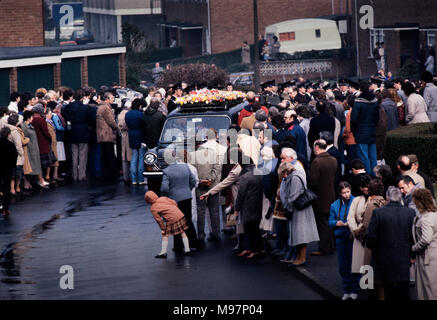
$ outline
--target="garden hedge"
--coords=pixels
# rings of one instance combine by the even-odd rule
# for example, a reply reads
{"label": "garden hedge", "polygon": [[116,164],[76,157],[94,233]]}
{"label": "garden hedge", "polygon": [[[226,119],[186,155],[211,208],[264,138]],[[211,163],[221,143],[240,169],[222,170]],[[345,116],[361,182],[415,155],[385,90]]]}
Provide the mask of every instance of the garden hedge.
{"label": "garden hedge", "polygon": [[437,181],[437,122],[432,123],[424,123],[405,126],[391,131],[387,134],[387,142],[385,152],[385,157],[386,163],[392,167],[393,172],[397,172],[396,162],[398,157],[403,154],[416,154],[419,159],[420,169],[430,176],[433,181]]}

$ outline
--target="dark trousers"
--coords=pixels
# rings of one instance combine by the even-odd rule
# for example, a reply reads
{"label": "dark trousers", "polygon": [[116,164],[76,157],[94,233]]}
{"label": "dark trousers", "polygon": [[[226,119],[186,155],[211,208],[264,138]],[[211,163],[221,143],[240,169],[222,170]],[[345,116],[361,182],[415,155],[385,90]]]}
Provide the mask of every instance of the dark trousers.
{"label": "dark trousers", "polygon": [[114,150],[114,143],[108,142],[100,142],[101,150],[102,170],[102,174],[105,181],[114,182],[118,179],[119,175],[119,171],[116,165],[116,160]]}
{"label": "dark trousers", "polygon": [[[149,176],[151,177],[147,177],[147,182],[148,190],[151,191],[155,192],[158,196],[161,196],[161,189],[162,177],[158,176]],[[190,213],[191,215],[191,210]]]}
{"label": "dark trousers", "polygon": [[262,242],[261,233],[259,228],[260,220],[256,221],[253,221],[244,223],[245,241],[245,249],[250,251],[253,252],[258,252],[262,250],[263,250],[263,246]]}
{"label": "dark trousers", "polygon": [[91,179],[92,178],[97,178],[102,176],[101,163],[101,149],[100,144],[94,143],[90,143],[89,145],[88,160],[88,166]]}
{"label": "dark trousers", "polygon": [[342,284],[344,293],[354,293],[358,294],[360,288],[359,286],[360,274],[355,274],[351,273],[352,256],[353,240],[348,236],[344,237],[335,237],[338,257],[339,272],[342,279]]}
{"label": "dark trousers", "polygon": [[[192,219],[192,214],[191,197],[190,199],[184,200],[177,203],[179,209],[183,212],[188,224],[188,228],[185,232],[189,240],[190,248],[199,248],[199,243],[194,226]],[[181,235],[176,235],[172,238],[174,238],[174,251],[183,251],[183,244],[182,240]]]}
{"label": "dark trousers", "polygon": [[[62,162],[64,171],[62,172],[66,175],[71,177],[72,175],[72,159],[71,140],[71,131],[65,131],[64,136],[64,147],[66,156],[66,160]],[[45,174],[43,171],[43,175]]]}
{"label": "dark trousers", "polygon": [[3,207],[3,210],[7,210],[9,209],[10,195],[10,185],[12,177],[12,172],[4,173],[2,172],[0,175],[0,183],[3,195],[2,203]]}
{"label": "dark trousers", "polygon": [[410,300],[409,286],[409,282],[408,281],[405,281],[401,282],[385,282],[383,283],[384,291],[384,299],[387,300]]}
{"label": "dark trousers", "polygon": [[276,249],[280,251],[287,248],[288,247],[287,243],[288,237],[288,221],[286,220],[274,219],[274,228],[276,235],[276,245],[275,249]]}
{"label": "dark trousers", "polygon": [[327,213],[318,212],[315,214],[315,218],[320,240],[319,243],[319,251],[323,254],[334,254],[334,240],[333,233],[332,229],[328,225],[329,216],[329,212]]}

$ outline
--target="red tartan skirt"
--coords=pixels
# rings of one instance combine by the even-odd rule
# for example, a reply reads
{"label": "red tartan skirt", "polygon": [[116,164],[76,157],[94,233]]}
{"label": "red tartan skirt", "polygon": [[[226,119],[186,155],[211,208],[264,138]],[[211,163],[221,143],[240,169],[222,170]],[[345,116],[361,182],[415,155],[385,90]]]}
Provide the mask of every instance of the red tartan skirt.
{"label": "red tartan skirt", "polygon": [[185,217],[184,217],[172,224],[167,224],[165,229],[165,233],[164,236],[168,236],[181,234],[182,233],[186,230],[188,229],[188,224]]}

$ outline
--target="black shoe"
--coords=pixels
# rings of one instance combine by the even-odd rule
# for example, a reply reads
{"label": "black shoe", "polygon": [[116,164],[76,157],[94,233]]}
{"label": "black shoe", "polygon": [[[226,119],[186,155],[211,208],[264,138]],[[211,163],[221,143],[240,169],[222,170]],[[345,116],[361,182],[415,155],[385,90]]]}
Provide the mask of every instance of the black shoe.
{"label": "black shoe", "polygon": [[189,252],[184,252],[184,255],[187,256],[191,256],[192,252],[191,254],[191,251],[187,251]]}
{"label": "black shoe", "polygon": [[220,238],[219,238],[215,236],[212,235],[206,239],[209,241],[214,242],[220,242]]}
{"label": "black shoe", "polygon": [[233,229],[222,229],[222,232],[225,234],[230,235],[235,233],[235,230]]}
{"label": "black shoe", "polygon": [[166,259],[167,258],[167,254],[166,253],[164,254],[160,254],[155,256],[156,259]]}

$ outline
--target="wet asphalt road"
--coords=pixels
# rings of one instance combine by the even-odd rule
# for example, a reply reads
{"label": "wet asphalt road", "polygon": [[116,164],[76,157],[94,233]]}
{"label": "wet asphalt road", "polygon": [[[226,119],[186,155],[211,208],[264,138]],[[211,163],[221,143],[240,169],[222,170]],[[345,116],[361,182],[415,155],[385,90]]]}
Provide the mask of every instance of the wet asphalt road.
{"label": "wet asphalt road", "polygon": [[[11,206],[12,215],[6,219],[0,219],[0,299],[156,299],[189,300],[193,299],[250,300],[266,299],[271,300],[318,300],[324,298],[307,284],[293,271],[269,256],[252,261],[237,257],[230,251],[236,243],[223,234],[221,243],[207,243],[205,249],[188,257],[176,257],[172,250],[172,240],[170,238],[168,260],[153,259],[160,249],[160,230],[143,199],[144,188],[139,186],[126,186],[122,183],[111,185],[92,182],[62,186],[50,191],[37,193],[18,201]],[[62,265],[70,265],[74,271],[74,290],[64,290],[60,288],[59,281],[62,276],[59,272]]]}

